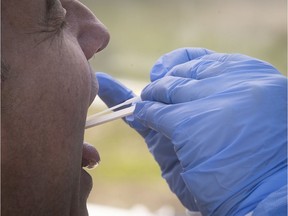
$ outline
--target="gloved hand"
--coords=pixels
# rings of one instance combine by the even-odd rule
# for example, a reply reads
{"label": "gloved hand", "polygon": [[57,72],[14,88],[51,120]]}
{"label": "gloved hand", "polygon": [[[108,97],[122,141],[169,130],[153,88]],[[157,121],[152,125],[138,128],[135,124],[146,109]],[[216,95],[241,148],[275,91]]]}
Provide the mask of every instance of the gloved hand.
{"label": "gloved hand", "polygon": [[[204,49],[179,49],[163,56],[157,62],[151,72],[151,84],[143,90],[142,95],[143,102],[138,103],[134,115],[134,119],[129,118],[126,120],[144,136],[150,150],[161,167],[163,177],[166,179],[171,189],[189,210],[200,210],[203,215],[244,215],[255,208],[259,202],[286,184],[286,178],[287,158],[286,154],[287,106],[286,98],[287,86],[287,79],[269,64],[247,56],[220,54]],[[102,83],[100,79],[100,93]]]}

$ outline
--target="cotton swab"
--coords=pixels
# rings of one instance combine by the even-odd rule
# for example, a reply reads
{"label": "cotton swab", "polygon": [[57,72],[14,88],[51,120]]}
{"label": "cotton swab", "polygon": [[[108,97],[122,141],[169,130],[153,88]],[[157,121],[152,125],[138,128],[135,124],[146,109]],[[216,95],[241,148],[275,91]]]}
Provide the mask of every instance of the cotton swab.
{"label": "cotton swab", "polygon": [[[88,117],[86,121],[85,129],[86,129],[111,121],[130,115],[134,112],[135,106],[133,103],[140,101],[141,101],[141,98],[138,96],[127,100],[122,103],[117,105],[98,113]],[[131,106],[127,108],[123,108],[117,111],[114,111],[114,110],[130,104],[131,104]],[[113,113],[108,113],[111,112]]]}

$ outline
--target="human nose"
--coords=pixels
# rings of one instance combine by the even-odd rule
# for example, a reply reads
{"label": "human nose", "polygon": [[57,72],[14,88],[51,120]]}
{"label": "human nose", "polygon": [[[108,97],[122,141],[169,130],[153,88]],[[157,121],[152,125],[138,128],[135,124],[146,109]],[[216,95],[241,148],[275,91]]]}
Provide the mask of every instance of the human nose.
{"label": "human nose", "polygon": [[106,47],[109,42],[110,36],[107,29],[104,24],[102,24],[88,8],[84,5],[78,1],[68,1],[65,3],[63,3],[63,7],[67,10],[66,19],[70,28],[70,29],[75,36],[84,54],[88,60],[96,53],[102,50]]}

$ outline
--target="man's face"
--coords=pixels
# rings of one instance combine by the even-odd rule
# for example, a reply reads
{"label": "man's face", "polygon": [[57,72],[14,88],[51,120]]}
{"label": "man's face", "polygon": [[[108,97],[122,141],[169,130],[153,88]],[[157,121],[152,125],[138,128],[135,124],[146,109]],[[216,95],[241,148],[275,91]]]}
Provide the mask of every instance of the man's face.
{"label": "man's face", "polygon": [[1,168],[2,172],[2,214],[10,215],[87,215],[86,201],[92,186],[91,177],[81,168],[82,158],[82,149],[86,157],[83,164],[87,166],[87,160],[92,159],[97,160],[97,153],[91,148],[83,148],[84,125],[88,108],[98,91],[98,86],[87,60],[106,46],[109,40],[109,36],[106,29],[86,7],[77,0],[2,0],[2,55],[1,64],[2,68],[1,77],[2,102],[1,106],[2,118],[1,132],[2,150]]}

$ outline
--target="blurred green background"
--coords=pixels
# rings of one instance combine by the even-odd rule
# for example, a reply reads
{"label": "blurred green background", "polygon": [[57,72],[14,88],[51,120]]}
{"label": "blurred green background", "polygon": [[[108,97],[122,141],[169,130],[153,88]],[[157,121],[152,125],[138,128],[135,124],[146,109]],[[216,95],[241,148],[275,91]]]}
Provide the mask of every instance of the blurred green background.
{"label": "blurred green background", "polygon": [[[285,75],[287,68],[287,2],[283,0],[170,0],[123,0],[119,1],[111,0],[82,0],[108,28],[111,36],[110,43],[106,49],[92,58],[91,63],[95,71],[104,71],[119,79],[132,80],[142,85],[149,82],[149,72],[155,61],[163,54],[177,48],[184,47],[204,47],[218,52],[241,53],[265,60],[271,63]],[[89,199],[89,202],[127,208],[140,203],[154,210],[164,205],[170,205],[179,212],[184,212],[183,208],[169,189],[165,182],[160,176],[160,170],[148,151],[142,138],[120,120],[87,130],[85,140],[95,146],[100,153],[102,161],[100,166],[90,172],[94,180],[94,187]],[[89,115],[105,107],[95,104],[89,110]]]}

